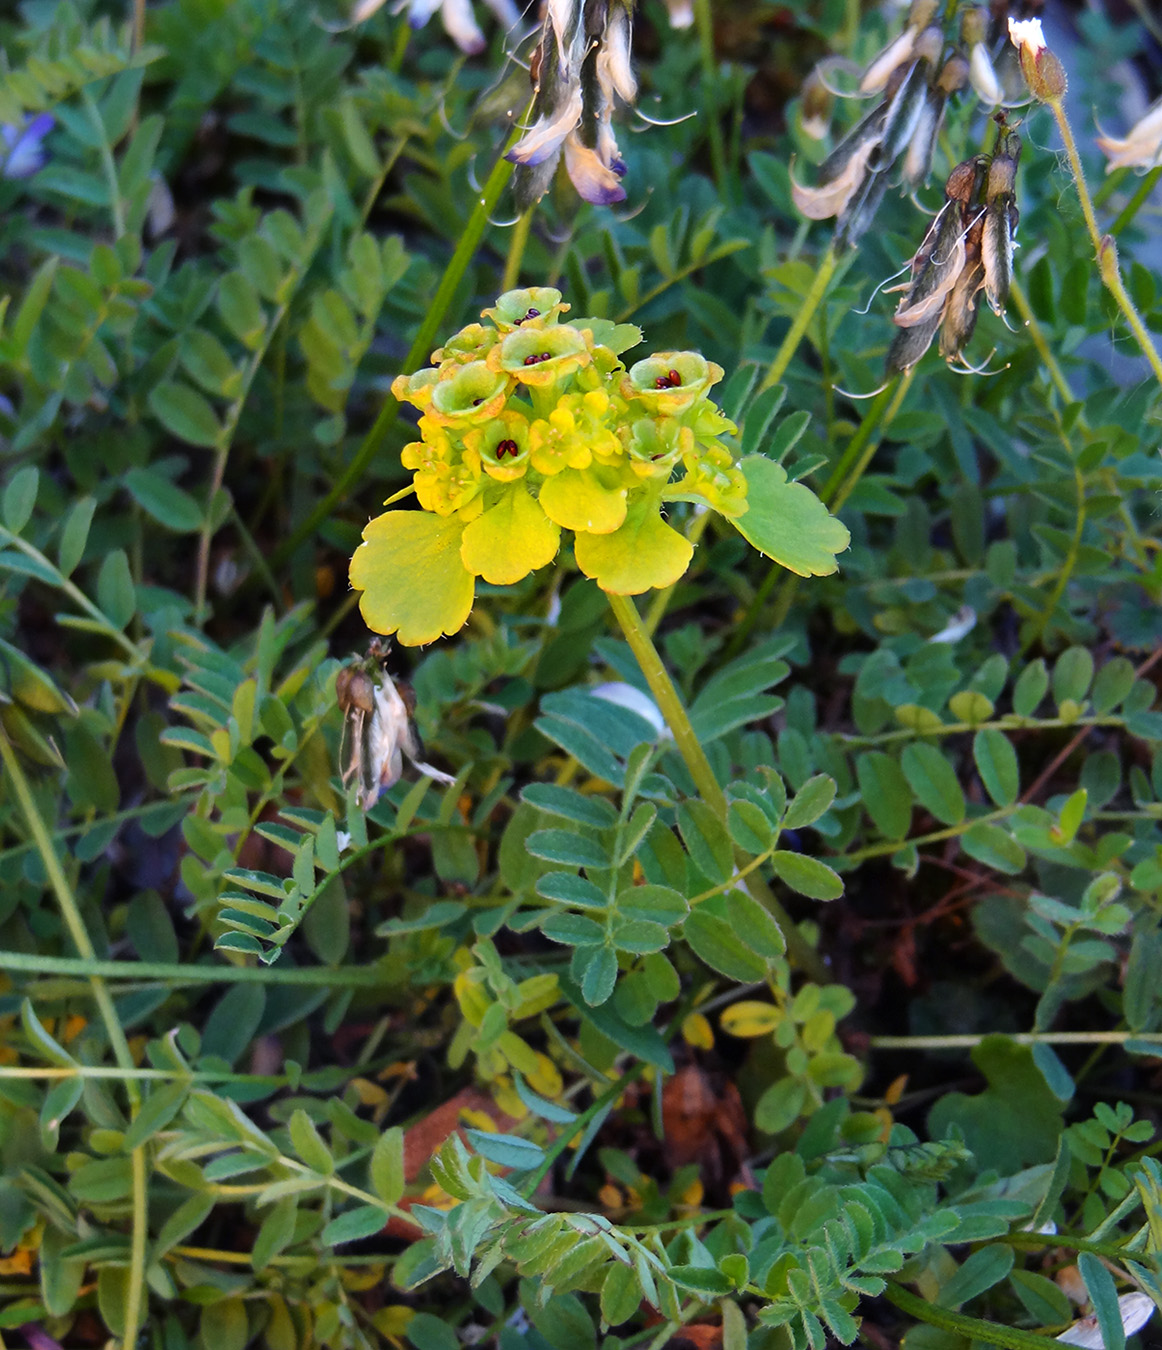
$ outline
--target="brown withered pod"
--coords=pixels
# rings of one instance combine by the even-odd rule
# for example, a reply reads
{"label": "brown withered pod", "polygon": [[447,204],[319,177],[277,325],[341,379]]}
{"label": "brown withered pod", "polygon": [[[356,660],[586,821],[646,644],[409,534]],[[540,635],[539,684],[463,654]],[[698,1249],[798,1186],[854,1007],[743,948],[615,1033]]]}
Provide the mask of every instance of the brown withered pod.
{"label": "brown withered pod", "polygon": [[889,374],[907,370],[925,354],[939,330],[941,355],[949,362],[963,359],[962,353],[974,331],[982,293],[998,316],[1003,312],[1012,278],[1012,259],[1019,217],[1013,186],[1022,143],[1016,132],[1002,127],[994,154],[975,156],[955,166],[945,185],[945,201],[911,262],[911,276],[892,320],[899,327],[886,358]]}

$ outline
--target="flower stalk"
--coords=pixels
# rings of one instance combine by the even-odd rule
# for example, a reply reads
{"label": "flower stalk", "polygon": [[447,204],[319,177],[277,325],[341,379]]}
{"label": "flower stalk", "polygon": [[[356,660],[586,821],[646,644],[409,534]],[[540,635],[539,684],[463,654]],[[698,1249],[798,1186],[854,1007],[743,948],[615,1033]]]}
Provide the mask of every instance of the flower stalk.
{"label": "flower stalk", "polygon": [[[702,800],[709,806],[725,827],[727,811],[726,797],[695,733],[677,690],[670,677],[632,599],[625,596],[608,594],[609,604],[674,739],[675,744]],[[750,895],[767,909],[781,929],[789,957],[813,979],[824,983],[828,977],[820,957],[803,937],[788,914],[755,870],[742,877],[743,884]],[[739,864],[744,867],[747,859],[739,853]]]}
{"label": "flower stalk", "polygon": [[1020,54],[1021,66],[1032,93],[1050,108],[1059,129],[1070,166],[1083,217],[1094,248],[1101,280],[1110,292],[1135,336],[1157,380],[1162,386],[1162,359],[1122,281],[1114,238],[1100,229],[1078,149],[1064,104],[1067,81],[1061,64],[1045,45],[1039,21],[1031,20],[1022,23],[1010,20],[1010,35]]}

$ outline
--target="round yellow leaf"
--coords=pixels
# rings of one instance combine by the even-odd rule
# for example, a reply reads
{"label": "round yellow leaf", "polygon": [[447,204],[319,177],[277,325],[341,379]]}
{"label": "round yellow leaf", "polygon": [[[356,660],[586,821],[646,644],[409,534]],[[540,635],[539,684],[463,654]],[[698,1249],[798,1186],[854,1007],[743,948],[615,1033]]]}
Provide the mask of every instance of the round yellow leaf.
{"label": "round yellow leaf", "polygon": [[605,535],[616,531],[626,519],[626,487],[619,485],[618,474],[596,468],[583,469],[565,469],[546,480],[540,491],[540,503],[546,515],[563,528]]}
{"label": "round yellow leaf", "polygon": [[714,1035],[711,1025],[705,1015],[694,1012],[687,1015],[683,1021],[681,1029],[683,1038],[692,1047],[700,1049],[712,1049],[714,1044]]}
{"label": "round yellow leaf", "polygon": [[679,580],[689,565],[693,552],[692,545],[680,534],[662,521],[657,498],[645,496],[631,503],[623,525],[613,533],[576,533],[574,553],[578,567],[604,590],[616,594],[635,595],[652,588],[664,588]]}
{"label": "round yellow leaf", "polygon": [[460,558],[467,570],[493,585],[510,585],[521,580],[531,572],[551,562],[559,549],[560,527],[548,518],[539,504],[534,501],[522,484],[517,483],[504,493],[499,502],[465,527],[460,550]]}
{"label": "round yellow leaf", "polygon": [[723,1031],[740,1038],[752,1038],[765,1035],[773,1031],[783,1018],[783,1012],[775,1005],[757,1000],[744,1000],[732,1005],[723,1011],[720,1020]]}
{"label": "round yellow leaf", "polygon": [[464,526],[461,520],[418,511],[389,511],[372,520],[364,529],[363,542],[353,556],[350,568],[351,586],[364,592],[359,605],[363,618],[374,632],[397,635],[402,645],[420,645],[458,631],[467,620],[474,598],[474,579],[461,562],[460,549]]}

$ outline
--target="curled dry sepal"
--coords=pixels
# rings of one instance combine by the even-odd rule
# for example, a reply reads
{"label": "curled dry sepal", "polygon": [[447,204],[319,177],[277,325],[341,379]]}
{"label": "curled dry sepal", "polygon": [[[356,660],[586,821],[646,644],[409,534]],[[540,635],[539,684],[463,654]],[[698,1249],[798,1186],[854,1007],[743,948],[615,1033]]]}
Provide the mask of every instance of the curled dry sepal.
{"label": "curled dry sepal", "polygon": [[632,0],[547,0],[543,30],[530,67],[534,85],[533,124],[506,156],[518,166],[514,180],[517,201],[522,211],[547,192],[562,152],[569,177],[580,196],[591,203],[606,205],[621,201],[627,196],[620,182],[626,171],[612,127],[615,97],[632,104],[637,90],[631,67]]}
{"label": "curled dry sepal", "polygon": [[1003,311],[1012,278],[1012,259],[1019,216],[1013,186],[1022,143],[1016,132],[1002,129],[994,155],[977,155],[953,168],[945,188],[945,202],[911,262],[911,279],[904,285],[904,293],[893,319],[899,329],[889,349],[887,364],[889,372],[906,370],[924,355],[939,330],[941,354],[949,361],[959,358],[974,330],[982,293],[998,316]]}
{"label": "curled dry sepal", "polygon": [[737,430],[708,395],[724,371],[695,352],[663,352],[626,368],[620,355],[642,338],[637,327],[598,319],[561,320],[568,308],[555,288],[510,291],[433,354],[434,366],[394,381],[393,395],[420,408],[419,439],[405,447],[401,462],[411,471],[420,510],[390,510],[369,522],[349,572],[369,628],[415,646],[457,631],[469,618],[477,577],[492,585],[512,585],[556,558],[564,529],[573,531],[573,555],[578,568],[611,594],[636,594],[676,582],[688,568],[693,546],[662,518],[668,502],[685,501],[716,511],[763,553],[802,576],[830,574],[850,536],[804,484],[788,482],[784,468],[759,454],[737,461],[731,440]]}
{"label": "curled dry sepal", "polygon": [[841,248],[855,243],[871,224],[896,164],[901,166],[900,179],[910,191],[926,182],[948,101],[971,84],[986,105],[998,104],[1002,93],[986,45],[987,17],[984,11],[969,8],[961,14],[958,43],[950,43],[939,20],[937,0],[913,0],[905,29],[872,60],[860,79],[859,94],[880,97],[880,103],[852,129],[820,166],[816,186],[802,186],[792,178],[792,196],[797,209],[810,220],[836,218],[836,246]]}
{"label": "curled dry sepal", "polygon": [[412,717],[412,696],[409,686],[397,686],[386,669],[387,646],[373,638],[367,656],[344,667],[337,674],[335,688],[336,700],[344,716],[344,737],[348,745],[343,783],[357,782],[360,806],[367,811],[374,805],[380,793],[394,785],[402,775],[404,756],[420,771],[440,783],[450,784],[456,780],[422,761],[423,747]]}

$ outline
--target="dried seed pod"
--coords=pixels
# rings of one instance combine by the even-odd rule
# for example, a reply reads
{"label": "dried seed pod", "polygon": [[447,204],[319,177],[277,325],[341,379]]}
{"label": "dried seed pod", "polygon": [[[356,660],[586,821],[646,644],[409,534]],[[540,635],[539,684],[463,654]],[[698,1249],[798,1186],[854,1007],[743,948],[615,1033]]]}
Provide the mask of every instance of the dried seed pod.
{"label": "dried seed pod", "polygon": [[1020,138],[1013,131],[1002,132],[999,150],[990,164],[986,189],[986,212],[982,242],[982,258],[985,280],[985,294],[992,309],[998,315],[1003,311],[1012,279],[1012,261],[1019,215],[1014,192],[1015,175],[1021,148]]}

